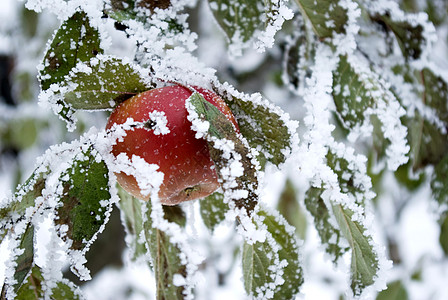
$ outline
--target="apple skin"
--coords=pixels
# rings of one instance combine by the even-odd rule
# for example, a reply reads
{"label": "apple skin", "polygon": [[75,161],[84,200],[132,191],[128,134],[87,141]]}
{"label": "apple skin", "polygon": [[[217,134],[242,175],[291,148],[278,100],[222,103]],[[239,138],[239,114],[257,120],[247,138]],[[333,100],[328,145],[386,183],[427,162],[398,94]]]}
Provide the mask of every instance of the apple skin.
{"label": "apple skin", "polygon": [[[154,134],[152,129],[136,128],[127,131],[127,135],[113,146],[112,152],[114,156],[124,153],[130,158],[134,155],[141,156],[148,164],[157,164],[160,171],[164,173],[164,179],[159,191],[159,199],[163,205],[175,205],[182,202],[205,197],[214,192],[220,186],[214,164],[210,157],[207,143],[205,139],[195,139],[195,133],[191,128],[191,122],[187,120],[188,113],[185,107],[185,101],[194,93],[189,88],[177,85],[150,90],[137,95],[125,101],[116,107],[109,118],[106,129],[110,129],[114,124],[124,124],[129,117],[138,122],[147,122],[149,113],[155,111],[164,112],[168,122],[167,126],[171,132],[167,134]],[[209,102],[219,109],[235,126],[235,130],[239,132],[238,125],[231,111],[222,99],[212,91],[196,87],[192,88],[198,92]],[[149,196],[142,195],[141,191],[134,177],[121,172],[116,174],[118,183],[128,192],[134,196],[145,201],[149,200]]]}

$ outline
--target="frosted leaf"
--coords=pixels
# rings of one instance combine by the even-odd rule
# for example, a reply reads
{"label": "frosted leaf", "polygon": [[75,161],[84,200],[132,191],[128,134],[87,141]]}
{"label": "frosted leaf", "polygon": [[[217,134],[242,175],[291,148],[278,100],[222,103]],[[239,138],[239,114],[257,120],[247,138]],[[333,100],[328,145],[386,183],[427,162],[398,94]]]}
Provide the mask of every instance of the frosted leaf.
{"label": "frosted leaf", "polygon": [[100,46],[100,42],[99,31],[90,25],[90,20],[85,12],[79,11],[65,21],[63,23],[55,34],[52,41],[49,45],[43,61],[39,76],[42,90],[48,90],[52,84],[59,84],[64,80],[64,76],[68,75],[71,69],[75,67],[80,62],[86,62],[97,55],[103,53],[103,49]]}
{"label": "frosted leaf", "polygon": [[[186,102],[186,107],[189,114],[189,119],[194,125],[198,120],[201,122],[208,121],[209,125],[206,132],[200,134],[208,140],[210,155],[217,169],[218,176],[222,182],[226,202],[233,200],[237,208],[244,208],[249,216],[258,201],[257,191],[258,187],[257,166],[252,160],[253,156],[249,147],[244,142],[235,130],[234,126],[231,121],[212,104],[207,101],[198,93],[194,93]],[[235,170],[230,169],[232,165],[238,165],[238,170],[243,171],[235,174]],[[198,127],[192,127],[193,130]]]}
{"label": "frosted leaf", "polygon": [[298,143],[298,137],[296,131],[299,124],[291,119],[289,115],[263,97],[259,94],[248,95],[238,92],[230,86],[225,84],[217,86],[218,92],[222,95],[224,99],[228,99],[227,103],[231,110],[237,120],[241,134],[246,138],[251,147],[258,150],[259,154],[257,157],[263,169],[268,161],[278,166],[282,165],[293,151],[293,147]]}
{"label": "frosted leaf", "polygon": [[306,194],[305,201],[306,209],[310,212],[313,217],[315,227],[318,233],[325,250],[331,257],[333,262],[335,263],[349,250],[348,245],[344,245],[343,237],[339,229],[335,227],[332,219],[331,210],[328,209],[324,202],[320,197],[322,190],[317,188],[309,188]]}
{"label": "frosted leaf", "polygon": [[[316,62],[312,68],[313,72],[307,83],[309,87],[304,95],[305,105],[307,109],[307,115],[304,122],[309,131],[304,136],[304,140],[307,144],[301,147],[303,151],[299,163],[301,172],[310,178],[311,185],[318,190],[312,190],[312,196],[320,198],[322,202],[318,205],[312,199],[308,199],[308,205],[316,217],[318,231],[323,242],[328,243],[327,251],[339,257],[347,247],[347,242],[352,252],[351,285],[353,293],[359,295],[369,286],[376,286],[375,281],[388,265],[387,260],[374,242],[370,230],[372,216],[367,214],[364,208],[365,203],[369,203],[375,195],[371,190],[371,181],[366,172],[366,157],[355,154],[354,149],[335,141],[331,133],[335,127],[330,124],[331,117],[329,113],[331,108],[333,85],[332,74],[337,66],[337,61],[328,47],[320,45],[317,49]],[[328,217],[319,216],[319,206],[324,209],[324,214],[328,212]]]}
{"label": "frosted leaf", "polygon": [[421,76],[423,83],[423,88],[422,96],[425,100],[424,107],[432,110],[434,114],[425,114],[425,110],[419,108],[413,118],[408,118],[410,131],[409,138],[411,147],[412,161],[414,169],[419,169],[430,164],[437,164],[444,156],[448,150],[447,133],[446,125],[448,124],[448,110],[446,105],[446,101],[448,93],[447,77],[438,76],[431,70],[426,68],[421,71]]}
{"label": "frosted leaf", "polygon": [[60,280],[54,283],[53,287],[46,287],[46,282],[41,270],[38,266],[33,266],[30,274],[23,286],[18,290],[17,295],[17,299],[31,299],[35,297],[43,298],[45,296],[49,298],[51,294],[51,299],[58,300],[73,300],[84,299],[79,288],[72,283],[65,279]]}
{"label": "frosted leaf", "polygon": [[433,24],[428,22],[426,13],[412,14],[407,14],[402,10],[401,10],[396,2],[384,0],[368,3],[365,5],[373,21],[385,24],[385,29],[392,31],[395,36],[404,57],[408,60],[418,59],[431,54],[430,46],[436,39],[435,30]]}
{"label": "frosted leaf", "polygon": [[141,74],[143,70],[130,62],[126,59],[122,59],[111,56],[98,55],[93,60],[85,63],[78,63],[69,73],[64,79],[57,90],[52,90],[55,94],[59,93],[63,96],[64,102],[74,109],[81,109],[86,110],[112,108],[128,98],[151,88],[151,84],[144,81]]}
{"label": "frosted leaf", "polygon": [[365,287],[374,284],[379,272],[379,260],[377,252],[373,245],[372,237],[368,234],[368,230],[362,223],[355,219],[353,219],[353,213],[349,208],[339,205],[337,206],[333,206],[333,212],[342,232],[349,243],[352,252],[351,271],[351,286],[353,293],[357,296],[361,294]]}
{"label": "frosted leaf", "polygon": [[304,20],[302,18],[296,17],[294,20],[294,27],[299,29],[286,38],[286,43],[283,62],[283,68],[282,81],[287,85],[289,89],[297,92],[297,94],[301,95],[306,87],[305,85],[307,76],[310,76],[310,68],[313,63],[312,58],[314,54],[316,43],[314,35],[310,35],[308,29],[306,28]]}
{"label": "frosted leaf", "polygon": [[300,287],[303,282],[303,275],[300,265],[299,242],[296,240],[293,228],[277,213],[260,210],[254,220],[256,226],[266,230],[266,240],[252,243],[245,243],[243,247],[242,261],[244,284],[247,293],[255,299],[292,299],[299,291]]}
{"label": "frosted leaf", "polygon": [[1,242],[10,229],[14,227],[17,222],[21,219],[23,215],[26,215],[30,208],[34,208],[36,204],[36,198],[42,195],[42,191],[45,185],[45,174],[47,171],[44,167],[42,171],[38,169],[30,176],[26,182],[19,187],[13,197],[9,199],[9,202],[2,202],[3,207],[0,208],[0,232]]}
{"label": "frosted leaf", "polygon": [[200,207],[200,211],[202,219],[207,228],[212,232],[214,231],[217,226],[225,220],[226,212],[230,209],[228,205],[224,201],[224,196],[221,192],[216,192],[212,194],[199,201]]}
{"label": "frosted leaf", "polygon": [[210,7],[219,25],[225,33],[230,43],[229,49],[233,55],[241,55],[242,49],[246,48],[249,43],[254,43],[254,47],[260,51],[264,51],[264,49],[272,47],[274,42],[274,36],[281,28],[285,20],[291,19],[293,15],[292,11],[286,6],[283,0],[271,0],[267,1],[251,0],[240,1],[230,0],[221,1],[209,0]]}
{"label": "frosted leaf", "polygon": [[314,31],[319,38],[329,38],[333,36],[333,33],[343,33],[348,18],[346,10],[338,3],[341,1],[322,0],[318,1],[310,0],[296,0],[304,17],[309,20]]}
{"label": "frosted leaf", "polygon": [[156,199],[152,202],[150,201],[142,204],[143,220],[143,225],[145,230],[146,246],[150,251],[156,279],[156,284],[157,288],[156,293],[157,297],[169,299],[193,299],[192,289],[195,283],[195,274],[198,264],[203,260],[192,251],[186,242],[185,235],[180,226],[184,221],[184,216],[180,216],[179,212],[179,208],[171,208],[163,209]]}
{"label": "frosted leaf", "polygon": [[367,67],[363,61],[353,55],[349,57],[342,56],[334,73],[335,78],[333,84],[333,94],[338,114],[346,127],[352,129],[348,137],[350,141],[355,141],[358,136],[371,136],[373,129],[371,122],[371,117],[376,116],[381,123],[381,130],[384,138],[388,140],[389,144],[386,149],[387,161],[389,169],[395,170],[402,164],[406,163],[408,159],[407,154],[410,148],[407,144],[407,129],[401,122],[400,117],[404,116],[405,111],[397,100],[384,81]]}
{"label": "frosted leaf", "polygon": [[119,206],[121,214],[121,218],[123,225],[126,230],[126,236],[125,240],[131,252],[130,255],[133,260],[137,260],[140,258],[145,256],[147,252],[144,235],[143,224],[143,217],[141,209],[142,201],[132,196],[128,193],[123,190],[124,189],[119,189],[119,193],[120,199]]}
{"label": "frosted leaf", "polygon": [[62,185],[61,204],[57,209],[57,217],[55,222],[59,227],[59,233],[62,238],[71,242],[71,249],[85,251],[96,237],[97,234],[104,228],[104,224],[108,221],[108,215],[111,209],[110,203],[104,208],[100,202],[104,200],[108,201],[111,197],[109,190],[109,178],[104,175],[108,173],[105,163],[102,161],[96,162],[97,152],[92,149],[87,152],[83,152],[76,156],[71,167],[61,175],[60,184]]}
{"label": "frosted leaf", "polygon": [[[8,265],[10,271],[11,277],[7,276],[6,275],[5,284],[3,288],[5,292],[8,299],[14,299],[16,296],[18,291],[23,284],[31,269],[33,265],[34,261],[34,226],[31,224],[27,224],[25,232],[22,233],[18,232],[16,237],[14,237],[16,241],[12,242],[12,244],[17,243],[17,248],[12,252],[14,252]],[[10,273],[7,270],[6,274]]]}
{"label": "frosted leaf", "polygon": [[432,175],[431,182],[431,189],[434,196],[437,201],[444,211],[448,210],[448,187],[447,183],[448,175],[448,155],[445,155],[443,159],[435,166],[434,174]]}

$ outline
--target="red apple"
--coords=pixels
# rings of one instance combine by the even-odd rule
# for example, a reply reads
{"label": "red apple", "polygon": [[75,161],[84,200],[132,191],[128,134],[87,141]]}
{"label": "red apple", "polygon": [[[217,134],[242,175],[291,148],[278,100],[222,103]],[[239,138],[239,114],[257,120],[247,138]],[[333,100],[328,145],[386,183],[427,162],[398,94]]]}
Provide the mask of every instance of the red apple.
{"label": "red apple", "polygon": [[[136,128],[127,131],[127,135],[113,147],[112,153],[116,156],[124,152],[130,158],[134,155],[141,156],[148,164],[157,164],[160,171],[164,173],[164,179],[159,191],[159,198],[162,204],[173,205],[186,201],[204,197],[214,192],[219,186],[217,175],[213,162],[210,157],[206,140],[195,138],[195,133],[191,128],[191,122],[187,120],[187,111],[185,107],[185,101],[192,95],[192,91],[187,87],[176,85],[154,89],[144,92],[129,99],[118,105],[109,118],[106,128],[110,129],[114,124],[123,124],[129,117],[138,122],[146,122],[153,111],[164,112],[167,120],[168,134],[154,134],[153,130],[146,128]],[[216,107],[235,125],[235,128],[238,132],[238,125],[231,111],[222,99],[212,91],[200,88],[194,87],[205,99]],[[141,191],[134,177],[121,172],[116,174],[119,184],[132,195],[143,200],[148,200],[149,196],[142,195]]]}

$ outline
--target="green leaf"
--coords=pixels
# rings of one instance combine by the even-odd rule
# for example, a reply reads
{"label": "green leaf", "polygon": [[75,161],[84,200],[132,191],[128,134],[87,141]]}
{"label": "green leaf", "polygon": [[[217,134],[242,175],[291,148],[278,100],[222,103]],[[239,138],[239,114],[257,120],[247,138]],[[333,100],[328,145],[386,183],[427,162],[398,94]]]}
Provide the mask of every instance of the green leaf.
{"label": "green leaf", "polygon": [[387,30],[393,32],[396,38],[401,50],[403,54],[406,59],[417,59],[421,56],[423,49],[427,43],[425,38],[425,34],[423,26],[417,22],[408,20],[395,20],[391,17],[391,13],[387,11],[386,13],[382,14],[376,14],[370,17],[372,20],[380,24]]}
{"label": "green leaf", "polygon": [[351,268],[351,287],[355,295],[360,295],[364,288],[374,283],[377,276],[377,272],[379,268],[378,259],[377,255],[372,246],[372,237],[367,232],[366,227],[358,221],[353,219],[354,212],[348,208],[338,204],[332,205],[332,211],[334,215],[342,233],[347,240],[352,251]]}
{"label": "green leaf", "polygon": [[[234,151],[241,156],[240,161],[244,170],[243,175],[234,179],[238,184],[233,186],[228,190],[243,190],[248,192],[247,197],[235,200],[236,208],[244,208],[249,216],[258,201],[258,197],[256,193],[258,182],[256,171],[256,166],[252,163],[251,158],[250,150],[240,139],[235,131],[233,123],[227,119],[225,115],[218,110],[215,106],[207,101],[198,93],[193,93],[189,100],[198,115],[200,120],[209,122],[208,137],[207,139],[211,158],[214,162],[219,177],[224,180],[221,171],[224,168],[228,168],[231,161],[222,150],[215,148],[214,138],[220,140],[224,139],[233,142],[234,146]],[[227,185],[223,184],[224,193]]]}
{"label": "green leaf", "polygon": [[216,20],[225,33],[230,42],[246,42],[250,40],[257,30],[264,30],[278,12],[279,2],[274,0],[263,1],[257,0],[245,0],[241,1],[231,0],[209,0],[210,7]]}
{"label": "green leaf", "polygon": [[28,224],[25,232],[21,238],[19,249],[23,249],[25,251],[15,259],[17,264],[14,275],[14,279],[18,282],[14,286],[14,292],[18,293],[17,292],[22,285],[25,279],[29,273],[32,267],[34,260],[34,225]]}
{"label": "green leaf", "polygon": [[185,286],[178,286],[174,285],[174,276],[177,274],[184,277],[187,274],[186,265],[182,264],[181,257],[182,253],[178,246],[170,241],[170,235],[154,227],[151,216],[152,206],[150,202],[146,202],[146,221],[144,225],[146,239],[150,250],[153,264],[156,281],[156,299],[184,299],[184,294]]}
{"label": "green leaf", "polygon": [[296,233],[301,239],[305,238],[307,226],[307,221],[306,216],[303,210],[298,201],[297,196],[297,192],[292,182],[288,179],[285,184],[278,203],[278,211],[284,216],[288,223],[294,226]]}
{"label": "green leaf", "polygon": [[141,240],[141,236],[144,235],[143,220],[142,210],[141,209],[142,205],[142,201],[132,196],[121,188],[118,189],[120,198],[119,207],[122,213],[123,223],[126,229],[127,236],[126,241],[130,241],[130,246],[132,253],[132,257],[134,260],[145,255],[147,252],[146,245]]}
{"label": "green leaf", "polygon": [[443,158],[448,151],[448,136],[446,132],[448,121],[448,108],[446,104],[446,100],[448,96],[448,84],[443,78],[435,74],[429,69],[425,68],[417,75],[420,79],[423,89],[421,95],[423,103],[426,107],[432,109],[434,113],[434,118],[437,118],[441,125],[437,125],[433,120],[429,120],[416,111],[413,118],[407,118],[409,133],[408,137],[411,148],[411,155],[413,162],[413,170],[421,169],[429,165],[437,165]]}
{"label": "green leaf", "polygon": [[408,298],[408,294],[405,285],[401,282],[403,281],[393,281],[387,285],[387,289],[380,292],[377,297],[376,300],[407,300]]}
{"label": "green leaf", "polygon": [[420,74],[421,78],[424,88],[423,100],[425,105],[435,109],[438,118],[444,122],[448,124],[448,107],[446,103],[448,98],[448,83],[442,77],[435,74],[428,68],[424,68]]}
{"label": "green leaf", "polygon": [[107,212],[111,209],[109,201],[111,196],[109,192],[109,183],[107,166],[94,149],[89,149],[88,151],[82,152],[75,157],[72,165],[60,178],[63,191],[61,198],[61,206],[57,208],[57,214],[58,218],[54,221],[58,225],[67,225],[68,229],[66,233],[62,233],[62,239],[69,239],[73,241],[71,248],[77,250],[84,249],[105,223],[107,220]]}
{"label": "green leaf", "polygon": [[440,205],[448,205],[448,154],[446,154],[442,160],[436,165],[431,181],[431,187],[434,198],[438,201]]}
{"label": "green leaf", "polygon": [[27,181],[18,188],[11,201],[4,206],[5,207],[0,208],[0,244],[5,236],[9,230],[8,228],[12,228],[17,221],[24,217],[27,209],[34,206],[36,198],[42,195],[42,191],[45,186],[45,182],[47,173],[45,172],[39,172],[35,171],[27,180]]}
{"label": "green leaf", "polygon": [[410,162],[405,165],[400,166],[394,173],[395,177],[399,183],[406,187],[407,189],[411,191],[415,191],[417,189],[422,186],[422,185],[425,181],[426,177],[424,172],[420,172],[419,174],[413,174],[412,165]]}
{"label": "green leaf", "polygon": [[[15,299],[19,300],[40,299],[44,297],[44,293],[43,289],[44,279],[41,271],[38,266],[33,266],[27,280],[18,291]],[[65,280],[56,283],[56,286],[52,288],[51,293],[52,293],[51,298],[53,300],[76,300],[81,299],[79,293],[78,288],[73,284]]]}
{"label": "green leaf", "polygon": [[252,244],[245,242],[243,246],[242,262],[244,283],[245,289],[248,294],[258,298],[262,297],[278,299],[292,299],[299,291],[299,289],[303,282],[303,276],[299,258],[299,246],[292,229],[280,215],[271,214],[265,211],[261,210],[257,214],[262,217],[262,221],[267,228],[267,239],[263,242],[256,242]]}
{"label": "green leaf", "polygon": [[100,38],[98,30],[90,25],[90,21],[86,13],[82,11],[78,11],[61,25],[48,49],[43,62],[44,68],[40,72],[39,76],[42,88],[42,90],[46,90],[50,88],[51,84],[58,84],[64,81],[64,77],[69,74],[70,70],[80,62],[86,62],[97,55],[104,52],[100,46]]}
{"label": "green leaf", "polygon": [[435,165],[439,163],[448,151],[448,135],[441,133],[440,129],[435,125],[426,120],[416,111],[413,119],[408,119],[408,124],[409,132],[408,136],[411,149],[410,153],[413,163],[413,169],[418,170],[430,165]]}
{"label": "green leaf", "polygon": [[441,221],[439,238],[439,242],[446,256],[448,256],[448,214],[445,213]]}
{"label": "green leaf", "polygon": [[202,219],[207,228],[212,232],[213,232],[218,225],[225,220],[225,213],[229,210],[229,206],[224,201],[224,194],[217,192],[212,194],[199,201],[200,207],[200,211]]}
{"label": "green leaf", "polygon": [[137,13],[135,10],[135,0],[111,0],[110,3],[111,7],[107,11],[108,15],[112,17],[114,19],[120,22],[131,19],[135,18]]}
{"label": "green leaf", "polygon": [[319,38],[331,38],[334,33],[346,33],[344,28],[348,20],[347,11],[339,5],[338,0],[321,0],[317,1],[313,0],[296,0],[304,17],[309,20],[315,33],[316,33]]}
{"label": "green leaf", "polygon": [[91,110],[113,108],[120,103],[129,98],[135,95],[152,88],[144,82],[140,74],[132,64],[125,62],[121,59],[109,56],[103,56],[101,55],[87,62],[85,66],[81,68],[73,70],[65,79],[63,85],[68,86],[69,92],[64,93],[64,100],[67,105],[74,109]]}
{"label": "green leaf", "polygon": [[307,78],[310,78],[312,73],[311,68],[314,63],[315,50],[316,44],[314,37],[310,36],[304,23],[301,19],[293,21],[293,32],[287,41],[284,53],[284,69],[283,74],[287,79],[283,79],[283,83],[287,83],[295,89],[299,89],[300,87],[304,86]]}
{"label": "green leaf", "polygon": [[338,114],[342,119],[345,126],[352,129],[357,125],[361,125],[365,119],[364,113],[368,108],[372,108],[375,104],[375,100],[371,95],[372,89],[378,89],[376,87],[377,83],[357,73],[347,60],[347,56],[341,56],[339,62],[338,66],[334,73],[333,88],[333,96]]}
{"label": "green leaf", "polygon": [[[328,165],[337,176],[339,185],[342,193],[348,194],[353,197],[355,203],[359,205],[364,206],[364,202],[366,195],[369,191],[369,187],[364,185],[368,183],[358,182],[357,177],[357,173],[361,171],[351,165],[347,159],[336,154],[329,150],[326,157]],[[367,176],[365,173],[361,175]]]}
{"label": "green leaf", "polygon": [[111,17],[120,22],[133,19],[138,20],[144,23],[145,22],[146,14],[138,14],[143,9],[148,9],[152,14],[155,9],[168,9],[171,5],[171,0],[142,0],[138,1],[132,0],[110,0],[111,7],[105,11],[111,16]]}
{"label": "green leaf", "polygon": [[186,217],[185,213],[179,205],[174,205],[176,206],[162,206],[164,213],[164,218],[170,222],[175,223],[181,227],[185,227],[186,223]]}
{"label": "green leaf", "polygon": [[274,256],[269,256],[268,253],[270,254],[274,251],[268,243],[258,243],[252,244],[244,243],[242,257],[242,262],[244,285],[246,292],[251,295],[258,296],[263,296],[261,295],[257,295],[257,288],[259,289],[272,282],[270,277],[271,273],[268,268],[279,263],[275,261]]}
{"label": "green leaf", "polygon": [[340,230],[333,226],[331,212],[320,197],[324,189],[316,188],[310,188],[307,192],[305,198],[305,205],[308,211],[310,212],[314,219],[314,224],[322,243],[324,246],[327,253],[331,255],[333,262],[335,263],[350,249],[347,247],[341,246],[344,239]]}
{"label": "green leaf", "polygon": [[[320,187],[312,187],[307,192],[305,204],[315,219],[316,227],[322,241],[326,246],[326,250],[335,257],[335,262],[348,250],[346,246],[347,242],[351,253],[351,287],[355,295],[360,295],[364,288],[374,283],[379,267],[379,259],[373,245],[373,241],[364,224],[364,202],[372,197],[367,175],[362,168],[355,163],[356,157],[349,161],[345,156],[340,156],[340,152],[333,153],[333,149],[327,153],[327,164],[338,178],[337,184],[332,184],[327,188],[325,184]],[[342,195],[337,196],[338,186]],[[325,200],[323,198],[325,192]]]}
{"label": "green leaf", "polygon": [[278,109],[271,106],[255,103],[254,101],[244,100],[234,97],[228,104],[236,118],[242,135],[248,140],[250,146],[256,149],[260,149],[260,155],[259,160],[262,166],[268,161],[278,166],[279,164],[284,163],[287,158],[284,153],[288,153],[291,149],[292,139],[292,135],[287,126]]}

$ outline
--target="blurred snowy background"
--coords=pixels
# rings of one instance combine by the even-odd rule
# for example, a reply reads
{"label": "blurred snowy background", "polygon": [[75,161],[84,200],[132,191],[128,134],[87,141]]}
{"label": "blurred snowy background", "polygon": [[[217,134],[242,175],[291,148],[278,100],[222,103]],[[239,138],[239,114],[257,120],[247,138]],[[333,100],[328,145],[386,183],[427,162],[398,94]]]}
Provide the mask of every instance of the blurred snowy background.
{"label": "blurred snowy background", "polygon": [[[36,67],[42,60],[47,42],[61,22],[54,15],[45,11],[39,14],[25,9],[25,1],[1,0],[0,13],[0,200],[8,197],[19,183],[23,182],[34,169],[35,160],[51,145],[75,139],[87,128],[94,126],[101,128],[105,125],[107,112],[79,113],[78,118],[80,122],[76,131],[71,133],[67,132],[65,125],[53,112],[37,104],[39,90]],[[375,217],[373,229],[377,243],[385,245],[388,258],[395,263],[385,279],[390,284],[389,293],[382,293],[377,299],[390,299],[441,300],[448,299],[448,260],[439,243],[440,227],[436,206],[432,199],[428,176],[421,176],[422,183],[415,189],[408,189],[399,184],[393,174],[385,172],[377,185],[381,190],[372,207]],[[192,30],[199,33],[197,55],[206,66],[216,69],[220,80],[230,82],[243,92],[260,92],[299,121],[303,117],[297,96],[291,94],[281,85],[282,63],[282,49],[278,45],[262,54],[249,50],[241,57],[233,58],[228,55],[225,41],[214,21],[205,1],[200,1],[196,8],[191,8],[189,21]],[[155,284],[154,277],[146,266],[131,262],[124,250],[124,231],[121,225],[119,215],[115,214],[108,225],[102,239],[93,247],[90,267],[93,273],[93,280],[81,285],[89,299],[153,299]],[[230,223],[220,226],[212,237],[199,219],[197,203],[184,204],[192,221],[189,228],[191,240],[205,256],[214,258],[214,272],[204,273],[198,282],[197,299],[245,299],[240,268],[232,268],[239,245],[235,240],[233,227]],[[317,233],[313,226],[303,226],[299,235],[304,239],[303,254],[305,281],[299,299],[344,299],[349,279],[349,262],[347,257],[346,265],[335,268],[322,249]],[[303,201],[304,194],[301,188],[305,183],[295,180],[291,170],[268,170],[265,177],[263,199],[269,206],[276,207],[279,200],[284,195],[287,178],[292,178],[297,197]],[[439,39],[434,48],[434,57],[438,63],[448,69],[448,25],[446,17],[444,23],[437,27]],[[114,32],[112,48],[118,54],[125,56],[129,49],[123,32]],[[41,229],[38,236],[38,258],[45,250],[45,230]],[[3,279],[6,243],[0,250],[0,283]],[[308,214],[302,211],[302,219],[297,222],[310,223]],[[366,297],[374,299],[378,296],[373,291]],[[445,10],[442,14],[447,14],[446,4],[441,3]]]}

